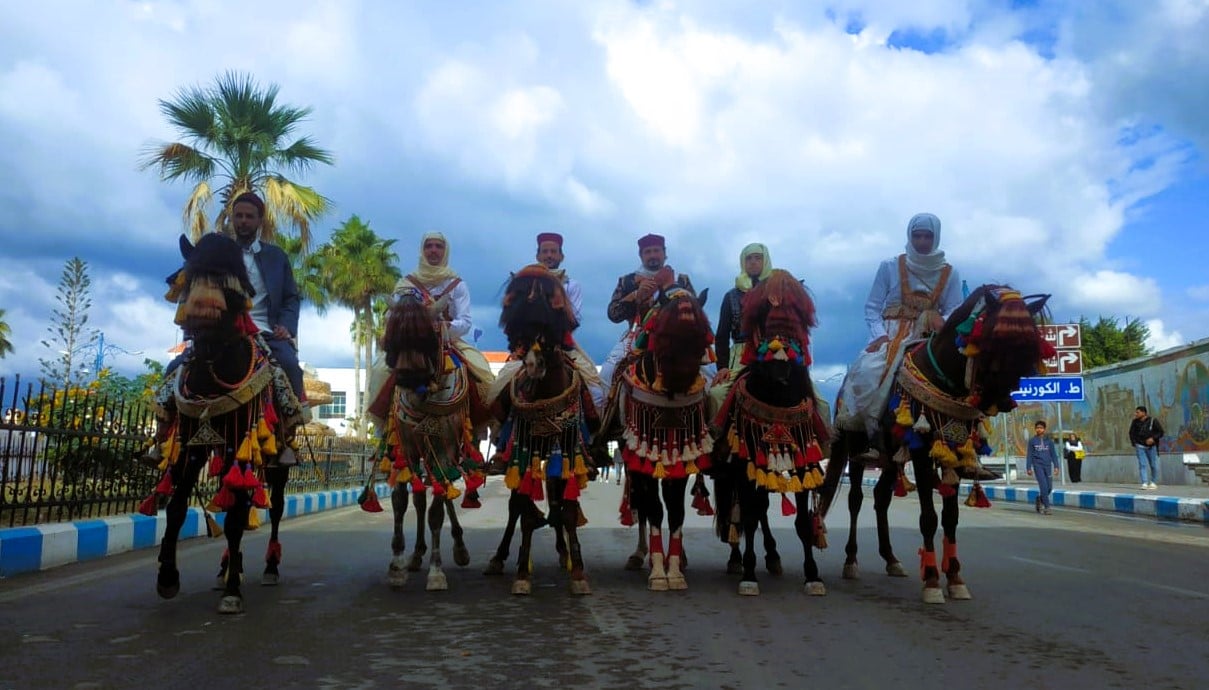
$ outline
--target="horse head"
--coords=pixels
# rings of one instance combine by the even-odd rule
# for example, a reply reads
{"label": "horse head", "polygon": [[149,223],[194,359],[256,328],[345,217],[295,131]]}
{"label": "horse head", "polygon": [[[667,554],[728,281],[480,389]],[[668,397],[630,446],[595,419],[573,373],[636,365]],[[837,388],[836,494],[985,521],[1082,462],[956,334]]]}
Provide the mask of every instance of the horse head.
{"label": "horse head", "polygon": [[512,275],[505,289],[499,323],[507,338],[510,351],[524,362],[526,377],[536,381],[544,380],[552,371],[561,369],[561,354],[566,345],[574,323],[574,317],[562,282],[542,264],[532,264]]}
{"label": "horse head", "polygon": [[662,380],[664,391],[670,396],[686,393],[695,384],[700,374],[700,366],[713,339],[710,323],[702,308],[703,300],[682,288],[671,286],[663,289],[659,307],[651,323],[647,325],[649,349]]}
{"label": "horse head", "polygon": [[797,399],[785,402],[791,405],[814,395],[808,369],[812,359],[809,352],[810,330],[817,325],[815,305],[803,284],[787,271],[776,269],[769,277],[752,288],[744,297],[742,307],[743,320],[741,332],[749,334],[742,361],[751,373],[755,390],[771,386],[783,391],[791,389]]}
{"label": "horse head", "polygon": [[1053,347],[1043,339],[1037,322],[1044,318],[1049,295],[1034,295],[1027,297],[1008,286],[988,284],[978,287],[949,318],[942,329],[933,337],[938,344],[934,355],[938,361],[947,359],[959,364],[954,368],[946,367],[941,361],[941,368],[957,373],[964,370],[964,387],[968,393],[968,402],[988,415],[1012,409],[1017,405],[1010,394],[1018,388],[1020,379],[1037,371],[1042,360],[1053,355]]}
{"label": "horse head", "polygon": [[405,290],[397,294],[388,311],[383,334],[380,343],[387,364],[396,374],[396,385],[414,391],[423,391],[434,383],[444,368],[444,357],[440,332],[437,326],[437,320],[443,308],[443,297],[430,306],[425,305],[422,296],[416,290]]}
{"label": "horse head", "polygon": [[167,278],[169,289],[165,298],[178,304],[175,322],[191,335],[197,344],[202,345],[217,338],[224,340],[256,332],[256,328],[248,316],[249,305],[255,293],[243,262],[243,251],[233,239],[217,233],[204,234],[195,247],[182,235],[180,245],[184,266]]}

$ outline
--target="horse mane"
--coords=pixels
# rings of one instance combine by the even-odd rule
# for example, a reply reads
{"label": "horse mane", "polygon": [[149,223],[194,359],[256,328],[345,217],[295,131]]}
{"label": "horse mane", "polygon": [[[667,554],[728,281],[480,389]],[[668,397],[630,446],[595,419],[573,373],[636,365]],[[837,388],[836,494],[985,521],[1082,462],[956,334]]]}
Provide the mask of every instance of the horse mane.
{"label": "horse mane", "polygon": [[416,372],[423,371],[430,375],[441,370],[443,366],[440,334],[427,307],[413,295],[404,295],[389,309],[380,343],[387,365],[396,370]]}
{"label": "horse mane", "polygon": [[809,344],[809,331],[817,325],[816,309],[813,301],[803,285],[790,272],[780,269],[774,269],[768,278],[754,286],[744,297],[742,304],[742,332],[747,333],[752,344],[757,345],[764,339],[779,336],[793,340],[804,348]]}
{"label": "horse mane", "polygon": [[210,233],[203,236],[194,247],[181,244],[182,254],[185,260],[184,267],[170,278],[170,289],[165,298],[179,300],[175,322],[187,331],[196,335],[210,331],[252,334],[258,330],[247,315],[254,292],[242,256],[242,250],[234,240],[221,234]]}
{"label": "horse mane", "polygon": [[654,321],[650,336],[650,349],[663,380],[664,389],[671,395],[689,390],[699,375],[702,359],[712,339],[712,333],[709,321],[696,298],[686,292],[660,307]]}
{"label": "horse mane", "polygon": [[1033,313],[1020,293],[1008,285],[986,284],[975,289],[950,317],[938,335],[944,339],[953,338],[957,339],[967,357],[977,357],[978,365],[976,379],[978,387],[995,395],[1004,394],[1014,389],[1022,372],[1027,374],[1035,370],[1041,360],[1048,354]]}
{"label": "horse mane", "polygon": [[574,325],[574,316],[562,282],[542,264],[533,264],[525,267],[512,276],[505,288],[499,324],[507,337],[509,349],[514,352],[524,351],[534,343],[541,341],[548,347],[563,346]]}

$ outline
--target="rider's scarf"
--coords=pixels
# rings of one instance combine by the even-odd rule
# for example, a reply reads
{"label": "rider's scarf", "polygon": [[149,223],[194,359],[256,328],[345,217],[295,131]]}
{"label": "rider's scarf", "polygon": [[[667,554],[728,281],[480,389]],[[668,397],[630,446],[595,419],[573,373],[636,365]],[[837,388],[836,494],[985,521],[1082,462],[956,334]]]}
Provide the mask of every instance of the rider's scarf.
{"label": "rider's scarf", "polygon": [[[438,232],[424,234],[421,240],[420,249],[420,255],[417,268],[413,274],[422,285],[418,286],[430,289],[447,280],[457,278],[458,274],[448,266],[451,249],[449,243],[443,234]],[[441,262],[435,266],[429,264],[422,253],[425,243],[433,238],[445,243],[445,252]]]}
{"label": "rider's scarf", "polygon": [[[906,250],[906,262],[910,272],[926,283],[934,282],[945,263],[945,256],[943,251],[938,250],[941,238],[941,222],[935,215],[928,213],[921,213],[912,217],[908,224]],[[915,250],[911,242],[911,232],[918,229],[931,231],[933,235],[933,250],[927,254],[922,254]]]}

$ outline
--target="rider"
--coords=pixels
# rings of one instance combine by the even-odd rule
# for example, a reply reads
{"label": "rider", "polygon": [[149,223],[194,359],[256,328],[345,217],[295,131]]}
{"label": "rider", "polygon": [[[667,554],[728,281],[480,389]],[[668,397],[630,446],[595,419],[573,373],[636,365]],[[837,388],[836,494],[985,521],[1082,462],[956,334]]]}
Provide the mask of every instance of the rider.
{"label": "rider", "polygon": [[[643,318],[652,305],[656,303],[658,287],[655,276],[666,266],[666,249],[664,236],[649,233],[637,240],[641,265],[638,270],[620,277],[608,307],[608,318],[615,323],[627,323],[627,330],[609,354],[601,370],[601,378],[607,388],[611,386],[617,365],[628,354]],[[687,274],[676,274],[675,283],[692,294],[697,294]]]}
{"label": "rider", "polygon": [[[537,250],[536,259],[562,282],[573,312],[575,321],[574,328],[578,328],[582,319],[582,289],[580,283],[566,275],[566,270],[561,268],[561,264],[564,259],[563,248],[563,238],[560,234],[548,232],[537,235]],[[598,411],[602,409],[606,392],[596,367],[587,353],[576,343],[570,354],[588,388]]]}
{"label": "rider", "polygon": [[771,275],[773,268],[769,252],[765,244],[753,243],[743,248],[740,254],[740,272],[735,280],[735,287],[726,293],[722,301],[718,321],[716,325],[715,349],[719,365],[719,370],[710,389],[710,419],[725,400],[733,381],[743,369],[740,361],[747,336],[741,332],[742,315],[741,306],[744,295],[754,286]]}
{"label": "rider", "polygon": [[880,263],[865,305],[865,317],[870,333],[870,341],[849,370],[842,387],[840,411],[836,421],[841,428],[867,432],[871,446],[864,454],[865,460],[874,461],[883,455],[880,436],[880,414],[887,400],[893,377],[886,374],[895,369],[905,350],[904,343],[922,338],[942,327],[944,321],[963,301],[961,281],[956,271],[944,258],[944,252],[939,250],[941,225],[940,219],[930,213],[919,213],[908,222],[906,252]]}

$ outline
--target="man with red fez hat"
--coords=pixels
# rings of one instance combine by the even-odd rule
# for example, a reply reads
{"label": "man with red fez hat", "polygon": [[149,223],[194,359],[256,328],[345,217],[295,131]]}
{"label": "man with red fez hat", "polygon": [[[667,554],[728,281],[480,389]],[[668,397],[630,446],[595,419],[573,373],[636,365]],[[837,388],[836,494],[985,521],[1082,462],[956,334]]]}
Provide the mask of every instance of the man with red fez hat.
{"label": "man with red fez hat", "polygon": [[582,322],[582,287],[577,281],[566,276],[565,269],[559,268],[565,257],[563,253],[563,237],[557,233],[547,232],[537,235],[537,249],[536,260],[552,272],[558,279],[562,281],[568,298],[571,304],[577,326]]}
{"label": "man with red fez hat", "polygon": [[[641,263],[637,270],[620,277],[608,307],[608,318],[615,323],[627,323],[627,330],[608,356],[601,370],[601,378],[607,388],[612,385],[612,378],[617,365],[628,352],[639,329],[641,320],[656,300],[658,289],[656,275],[665,268],[666,260],[665,238],[659,235],[647,234],[637,241]],[[695,291],[687,274],[676,274],[675,283],[695,296]]]}

